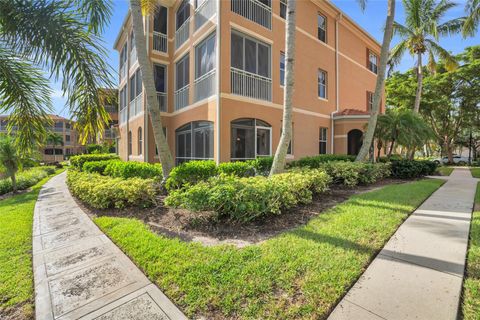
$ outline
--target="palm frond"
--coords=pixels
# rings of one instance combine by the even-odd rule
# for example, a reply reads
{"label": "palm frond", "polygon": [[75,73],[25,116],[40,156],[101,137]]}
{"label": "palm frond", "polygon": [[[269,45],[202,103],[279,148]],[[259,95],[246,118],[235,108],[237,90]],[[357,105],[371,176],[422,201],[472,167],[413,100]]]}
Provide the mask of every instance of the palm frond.
{"label": "palm frond", "polygon": [[467,13],[467,17],[465,18],[464,23],[462,30],[462,35],[465,37],[470,36],[474,36],[476,31],[477,31],[480,24],[480,0],[469,0],[466,5],[465,9]]}
{"label": "palm frond", "polygon": [[459,18],[453,19],[443,23],[437,26],[437,31],[439,35],[444,36],[450,36],[455,35],[461,32],[463,27],[464,27],[466,17],[461,17]]}
{"label": "palm frond", "polygon": [[394,66],[398,65],[400,62],[405,52],[408,48],[407,47],[407,41],[404,40],[399,43],[391,50],[389,60],[389,65]]}
{"label": "palm frond", "polygon": [[85,21],[88,23],[88,29],[95,34],[98,35],[102,33],[109,22],[112,14],[113,9],[112,4],[110,0],[75,0],[75,4],[78,9],[79,13],[84,16]]}
{"label": "palm frond", "polygon": [[455,69],[458,67],[458,63],[453,55],[439,45],[435,42],[429,39],[425,39],[426,43],[428,46],[430,52],[435,55],[441,58],[442,60],[445,64],[446,69],[450,71]]}

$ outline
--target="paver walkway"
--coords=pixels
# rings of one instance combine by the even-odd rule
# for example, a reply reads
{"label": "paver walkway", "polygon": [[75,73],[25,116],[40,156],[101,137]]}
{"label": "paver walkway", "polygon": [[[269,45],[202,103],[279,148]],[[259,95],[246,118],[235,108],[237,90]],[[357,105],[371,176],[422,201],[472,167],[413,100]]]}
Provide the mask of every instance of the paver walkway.
{"label": "paver walkway", "polygon": [[363,320],[361,319],[430,319],[434,320],[449,319],[456,319],[460,300],[471,217],[477,180],[471,177],[470,171],[465,168],[456,168],[449,177],[445,177],[448,181],[420,206],[401,226],[330,316],[329,320],[346,319]]}
{"label": "paver walkway", "polygon": [[33,260],[35,284],[35,298],[36,320],[61,319],[113,319],[117,320],[128,319],[187,319],[168,299],[129,259],[125,254],[108,239],[76,204],[72,198],[65,183],[65,173],[61,173],[45,184],[40,193],[34,212],[33,241]]}

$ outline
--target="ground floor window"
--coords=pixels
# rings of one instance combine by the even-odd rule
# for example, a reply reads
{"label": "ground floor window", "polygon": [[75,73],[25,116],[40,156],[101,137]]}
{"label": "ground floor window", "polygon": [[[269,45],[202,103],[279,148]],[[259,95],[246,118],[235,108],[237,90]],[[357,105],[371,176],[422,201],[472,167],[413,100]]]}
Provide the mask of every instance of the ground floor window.
{"label": "ground floor window", "polygon": [[326,154],[327,152],[327,143],[328,139],[327,134],[327,128],[323,127],[321,127],[319,133],[319,154]]}
{"label": "ground floor window", "polygon": [[231,122],[231,160],[237,160],[254,159],[260,156],[271,156],[271,126],[267,123],[261,120],[255,119],[238,119]]}
{"label": "ground floor window", "polygon": [[56,149],[51,148],[47,148],[49,149],[45,149],[44,152],[45,155],[62,155],[63,153],[63,149],[55,148]]}
{"label": "ground floor window", "polygon": [[213,159],[213,152],[214,148],[213,145],[214,141],[213,132],[213,122],[207,121],[197,121],[186,124],[176,130],[176,164],[192,160],[200,160]]}

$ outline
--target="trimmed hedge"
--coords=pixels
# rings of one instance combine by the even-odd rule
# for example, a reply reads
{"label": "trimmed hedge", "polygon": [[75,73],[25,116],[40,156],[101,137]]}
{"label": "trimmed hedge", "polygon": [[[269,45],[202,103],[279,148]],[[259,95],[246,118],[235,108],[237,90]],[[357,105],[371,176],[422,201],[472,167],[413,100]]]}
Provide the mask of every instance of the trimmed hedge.
{"label": "trimmed hedge", "polygon": [[166,182],[166,187],[168,191],[181,188],[187,184],[195,184],[201,181],[204,181],[218,174],[218,170],[215,162],[210,160],[205,161],[191,161],[183,163],[180,165],[173,168]]}
{"label": "trimmed hedge", "polygon": [[395,160],[390,162],[391,166],[392,177],[402,179],[409,179],[418,178],[427,175],[433,175],[435,172],[438,166],[435,162],[426,160],[419,161],[413,160]]}
{"label": "trimmed hedge", "polygon": [[384,178],[389,177],[391,173],[390,168],[390,164],[386,163],[378,163],[374,164],[370,163],[354,162],[338,161],[326,162],[321,166],[332,178],[334,183],[338,184],[342,184],[346,186],[353,187],[359,184],[365,185],[374,183]]}
{"label": "trimmed hedge", "polygon": [[[36,184],[41,180],[55,173],[55,167],[47,166],[42,167],[36,167],[26,170],[20,172],[16,174],[17,186],[17,190],[24,190]],[[13,191],[11,179],[8,177],[0,180],[0,195],[2,195]]]}
{"label": "trimmed hedge", "polygon": [[82,171],[90,173],[96,173],[101,174],[103,175],[107,166],[111,163],[114,162],[121,162],[121,160],[120,160],[114,159],[116,160],[107,160],[93,161],[85,162],[82,167]]}
{"label": "trimmed hedge", "polygon": [[322,155],[313,156],[305,157],[295,161],[290,162],[289,165],[291,167],[300,167],[319,168],[325,163],[335,161],[345,161],[352,162],[355,160],[355,156],[349,155],[322,154]]}
{"label": "trimmed hedge", "polygon": [[151,179],[149,178],[161,180],[163,176],[161,164],[152,164],[143,162],[127,161],[129,162],[117,161],[111,161],[107,165],[103,173],[110,176],[126,179],[134,178]]}
{"label": "trimmed hedge", "polygon": [[219,173],[223,173],[227,175],[233,175],[239,177],[248,177],[255,176],[256,169],[253,162],[245,162],[237,161],[235,162],[225,162],[218,165],[217,169]]}
{"label": "trimmed hedge", "polygon": [[127,180],[120,178],[107,177],[96,173],[91,173],[81,172],[74,170],[69,170],[67,174],[67,184],[72,194],[84,202],[93,207],[98,209],[117,208],[122,208],[130,206],[144,207],[151,207],[155,202],[156,194],[156,190],[153,179],[131,178]]}
{"label": "trimmed hedge", "polygon": [[214,211],[218,217],[224,217],[231,220],[246,222],[270,214],[280,214],[283,210],[288,209],[300,204],[306,204],[312,201],[313,193],[321,193],[328,189],[331,178],[324,172],[320,170],[302,171],[279,174],[269,178],[261,176],[243,178],[222,174],[188,187],[172,191],[165,200],[165,204],[172,207],[179,207],[188,209],[192,211]]}
{"label": "trimmed hedge", "polygon": [[83,166],[84,163],[94,161],[111,160],[115,159],[119,160],[120,159],[118,155],[114,154],[84,154],[82,155],[78,155],[70,157],[70,162],[73,167],[79,170],[82,170]]}

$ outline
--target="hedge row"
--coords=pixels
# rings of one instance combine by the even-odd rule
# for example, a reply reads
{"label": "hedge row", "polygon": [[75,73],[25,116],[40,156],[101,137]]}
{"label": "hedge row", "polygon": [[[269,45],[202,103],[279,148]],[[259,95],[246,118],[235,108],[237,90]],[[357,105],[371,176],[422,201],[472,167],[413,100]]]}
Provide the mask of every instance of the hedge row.
{"label": "hedge row", "polygon": [[346,186],[353,187],[359,184],[366,185],[374,183],[382,179],[389,177],[391,173],[390,168],[390,164],[386,163],[378,163],[374,164],[370,163],[335,161],[322,164],[320,168],[326,171],[329,176],[333,178],[333,183],[342,184]]}
{"label": "hedge row", "polygon": [[86,162],[95,161],[110,160],[115,159],[119,160],[120,159],[118,155],[114,154],[85,154],[81,155],[78,155],[70,157],[70,164],[75,168],[82,171],[83,165]]}
{"label": "hedge row", "polygon": [[[17,188],[19,190],[24,190],[36,184],[41,180],[45,178],[50,175],[55,173],[55,167],[47,166],[42,167],[36,167],[26,170],[20,172],[16,174]],[[13,191],[12,183],[10,178],[0,179],[0,195],[2,195]]]}
{"label": "hedge row", "polygon": [[127,179],[132,178],[136,178],[149,179],[149,178],[162,180],[160,179],[163,177],[161,164],[157,163],[153,164],[142,162],[131,161],[125,162],[115,159],[113,160],[90,161],[83,164],[82,171],[90,173],[94,173]]}
{"label": "hedge row", "polygon": [[278,214],[285,210],[300,204],[306,204],[311,202],[313,193],[321,193],[328,189],[331,178],[324,172],[320,170],[309,170],[292,172],[276,175],[270,178],[262,176],[243,178],[222,174],[212,177],[206,181],[201,181],[195,185],[180,189],[173,190],[165,200],[165,205],[184,208],[194,211],[214,211],[218,217],[223,217],[237,221],[249,221],[270,214]]}
{"label": "hedge row", "polygon": [[390,162],[391,164],[391,176],[395,178],[403,179],[407,179],[418,178],[427,175],[433,175],[435,172],[438,166],[435,162],[426,160],[416,161],[418,160],[395,160]]}
{"label": "hedge row", "polygon": [[116,178],[108,177],[95,173],[80,172],[75,170],[69,170],[67,176],[67,183],[72,194],[84,202],[95,208],[101,209],[114,208],[123,208],[128,206],[149,207],[155,203],[156,191],[159,188],[156,188],[153,179],[131,178],[127,180],[120,178]]}
{"label": "hedge row", "polygon": [[295,161],[289,162],[289,167],[302,167],[317,168],[321,167],[325,163],[336,161],[345,161],[352,162],[355,160],[355,156],[349,155],[321,154],[323,155],[311,156],[305,157]]}

